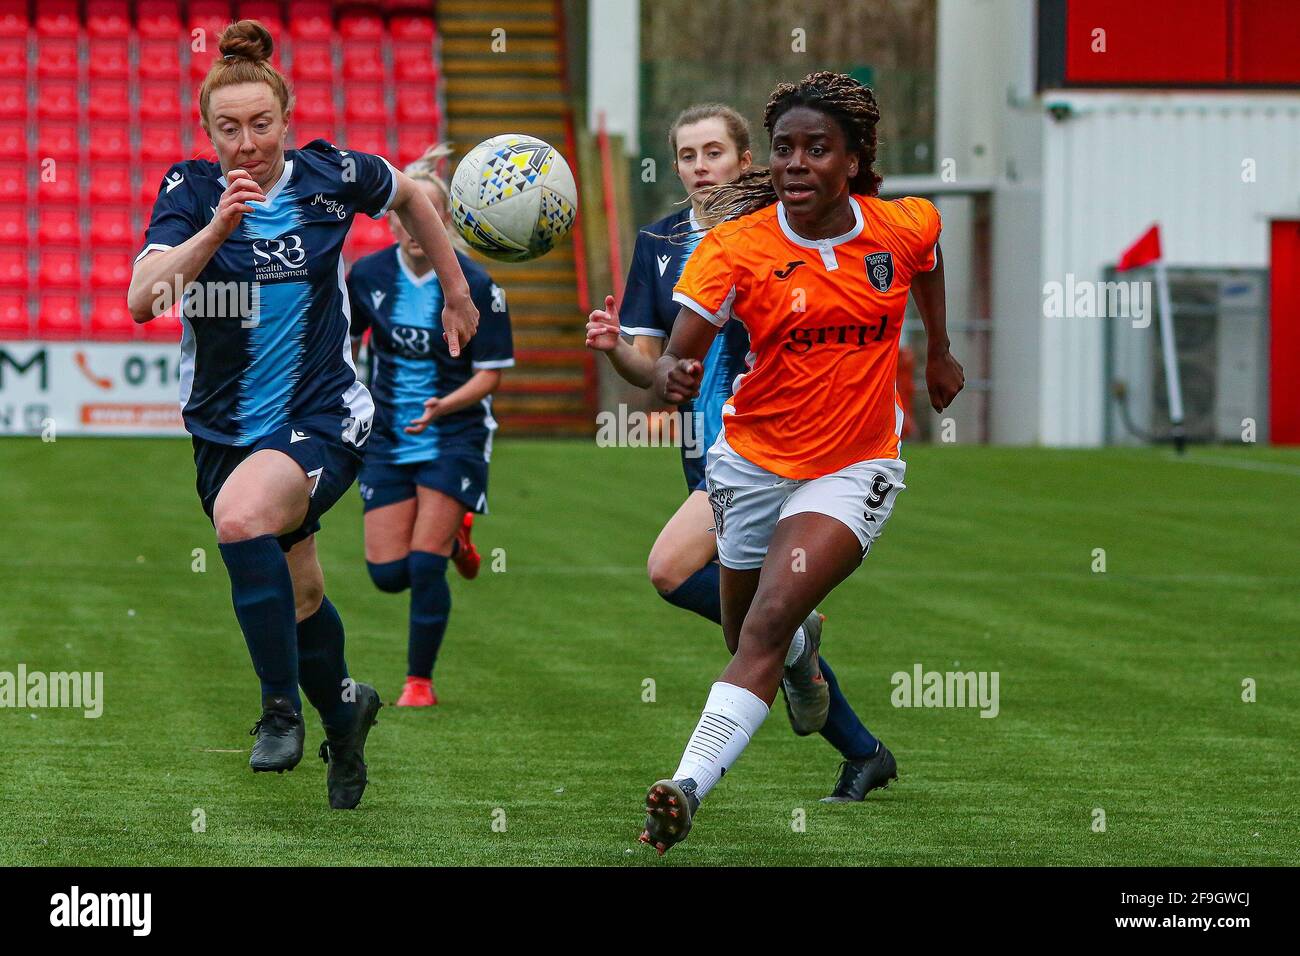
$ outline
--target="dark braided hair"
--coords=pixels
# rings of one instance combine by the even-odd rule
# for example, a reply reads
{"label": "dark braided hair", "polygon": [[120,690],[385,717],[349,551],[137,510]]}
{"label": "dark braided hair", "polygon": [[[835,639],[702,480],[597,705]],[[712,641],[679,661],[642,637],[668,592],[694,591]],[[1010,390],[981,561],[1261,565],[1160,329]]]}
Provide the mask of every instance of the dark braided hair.
{"label": "dark braided hair", "polygon": [[[882,179],[873,169],[877,148],[877,124],[880,118],[879,108],[873,91],[846,74],[823,71],[806,75],[798,85],[782,82],[773,91],[765,108],[763,125],[771,138],[776,122],[793,107],[806,106],[826,114],[836,121],[844,133],[848,150],[859,157],[858,174],[849,181],[849,192],[860,195],[877,196]],[[702,205],[703,215],[714,224],[744,216],[778,202],[769,168],[754,167],[740,176],[736,181],[707,188]]]}

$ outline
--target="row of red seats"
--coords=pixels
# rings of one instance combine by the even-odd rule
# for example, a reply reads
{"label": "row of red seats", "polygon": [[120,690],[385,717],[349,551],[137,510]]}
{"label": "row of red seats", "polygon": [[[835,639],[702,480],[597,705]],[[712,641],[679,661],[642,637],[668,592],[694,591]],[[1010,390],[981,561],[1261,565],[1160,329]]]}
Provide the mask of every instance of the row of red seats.
{"label": "row of red seats", "polygon": [[23,293],[0,291],[0,338],[90,339],[115,341],[135,339],[162,341],[179,341],[182,323],[174,314],[161,316],[143,325],[136,325],[126,308],[125,291],[101,292],[86,298],[74,293],[43,293],[31,299]]}
{"label": "row of red seats", "polygon": [[[303,40],[294,43],[289,51],[287,74],[293,82],[333,82],[340,76],[346,80],[372,80],[385,74],[383,50],[385,37],[342,43],[337,63],[334,43],[330,40]],[[181,55],[188,42],[182,39],[139,39],[135,64],[140,78],[176,81],[182,74]],[[56,38],[38,41],[35,76],[44,80],[76,80],[82,76],[81,42],[76,38]],[[131,74],[131,59],[129,39],[87,39],[85,58],[86,74],[91,78],[121,79]],[[432,83],[438,79],[430,41],[392,41],[393,72],[397,82]],[[0,79],[25,82],[29,72],[27,40],[20,37],[0,37]],[[217,54],[213,50],[188,53],[190,78],[196,85],[205,77]],[[277,68],[284,69],[278,53],[272,60]]]}
{"label": "row of red seats", "polygon": [[[289,0],[284,4],[271,0],[241,0],[233,4],[224,0],[191,0],[181,14],[181,3],[170,0],[136,0],[134,26],[144,36],[171,38],[200,26],[215,34],[234,19],[258,19],[278,38],[286,31],[294,38],[326,38],[336,29],[335,16],[337,7],[337,33],[346,38],[374,37],[387,30],[398,38],[421,39],[432,36],[431,3],[427,0],[388,0],[384,3],[346,2],[335,4],[325,0]],[[34,16],[29,16],[29,0],[0,0],[0,34],[10,35],[31,27],[41,38],[74,37],[82,26],[79,0],[39,0],[34,5]],[[92,36],[109,38],[126,36],[133,25],[128,0],[86,0],[85,30]]]}

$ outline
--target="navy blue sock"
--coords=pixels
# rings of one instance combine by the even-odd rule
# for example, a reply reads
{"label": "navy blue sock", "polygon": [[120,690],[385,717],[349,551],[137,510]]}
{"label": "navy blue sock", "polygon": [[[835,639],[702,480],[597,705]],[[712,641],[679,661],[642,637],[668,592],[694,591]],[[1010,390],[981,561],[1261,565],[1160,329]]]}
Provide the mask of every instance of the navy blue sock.
{"label": "navy blue sock", "polygon": [[219,550],[229,572],[234,609],[245,638],[255,670],[261,680],[263,700],[272,696],[288,697],[297,710],[301,711],[298,683],[297,629],[293,586],[285,556],[275,536],[269,534],[240,542],[219,544]]}
{"label": "navy blue sock", "polygon": [[819,655],[820,670],[830,689],[830,706],[826,723],[819,733],[847,759],[859,759],[870,756],[876,751],[878,742],[861,721],[848,702],[840,688],[837,679],[825,658]]}
{"label": "navy blue sock", "polygon": [[710,561],[691,575],[674,590],[667,593],[661,593],[661,597],[673,605],[689,610],[721,626],[720,581],[719,565],[714,561]]}
{"label": "navy blue sock", "polygon": [[412,551],[409,556],[411,591],[408,654],[408,676],[430,678],[444,636],[451,608],[451,593],[446,580],[447,557],[420,551]]}
{"label": "navy blue sock", "polygon": [[344,652],[344,629],[339,614],[328,598],[324,597],[317,613],[297,624],[300,684],[308,699],[318,712],[328,733],[335,736],[347,733],[354,724],[355,699],[345,699],[344,681],[349,677]]}
{"label": "navy blue sock", "polygon": [[408,559],[404,558],[400,560],[383,563],[374,563],[367,561],[367,568],[374,584],[382,591],[389,593],[399,593],[410,587],[410,577]]}

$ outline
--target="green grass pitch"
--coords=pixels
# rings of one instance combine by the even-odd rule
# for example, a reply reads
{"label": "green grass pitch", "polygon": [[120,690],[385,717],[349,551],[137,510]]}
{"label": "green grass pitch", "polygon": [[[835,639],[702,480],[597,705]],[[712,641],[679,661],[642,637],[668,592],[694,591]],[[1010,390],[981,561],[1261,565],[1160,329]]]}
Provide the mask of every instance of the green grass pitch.
{"label": "green grass pitch", "polygon": [[[196,496],[188,441],[9,439],[0,441],[0,671],[103,671],[105,708],[98,720],[67,710],[0,710],[0,864],[196,864],[979,865],[1294,864],[1300,861],[1295,744],[1300,737],[1298,454],[1273,449],[1197,449],[1180,462],[1167,450],[1071,451],[944,446],[907,448],[909,486],[868,562],[826,601],[825,650],[855,708],[897,755],[902,780],[859,805],[824,806],[838,757],[819,737],[795,738],[780,703],[740,762],[705,803],[690,839],[661,860],[636,842],[645,786],[671,771],[727,653],[714,627],[656,598],[643,573],[646,552],[683,493],[674,450],[600,449],[588,443],[498,441],[492,473],[492,514],[476,526],[485,569],[474,583],[453,577],[454,614],[434,680],[444,704],[430,712],[383,711],[368,750],[372,783],[357,813],[328,810],[315,713],[308,713],[307,757],[293,774],[252,775],[247,731],[258,715],[257,685],[229,603],[228,579]],[[374,590],[362,563],[360,506],[354,490],[328,516],[319,539],[328,592],[346,621],[351,671],[393,702],[404,674],[406,599]],[[971,709],[893,708],[891,675],[920,663],[928,670],[998,671],[1001,712],[992,720]],[[195,548],[206,549],[206,573],[191,570]],[[1106,573],[1092,571],[1096,548],[1105,549]],[[1245,679],[1255,681],[1257,700],[1242,701]],[[642,701],[645,679],[655,680],[655,701]],[[506,570],[488,566],[499,547]]]}

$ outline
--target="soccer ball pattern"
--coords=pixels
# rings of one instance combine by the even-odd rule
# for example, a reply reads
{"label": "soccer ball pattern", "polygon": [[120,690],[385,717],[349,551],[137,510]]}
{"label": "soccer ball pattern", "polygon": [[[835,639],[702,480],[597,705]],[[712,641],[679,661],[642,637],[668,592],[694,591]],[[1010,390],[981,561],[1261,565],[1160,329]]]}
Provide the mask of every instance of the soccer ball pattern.
{"label": "soccer ball pattern", "polygon": [[574,178],[564,157],[545,141],[522,134],[503,134],[485,141],[471,150],[457,167],[451,186],[451,212],[455,228],[472,247],[495,260],[514,262],[537,258],[550,250],[570,231],[577,213],[577,192]]}

